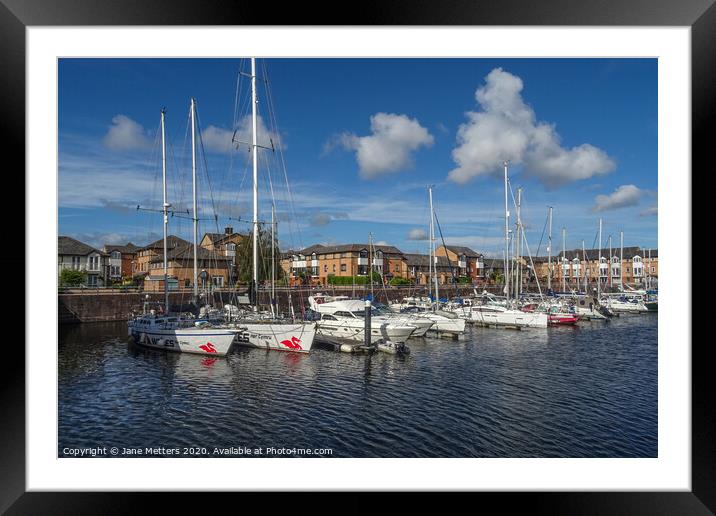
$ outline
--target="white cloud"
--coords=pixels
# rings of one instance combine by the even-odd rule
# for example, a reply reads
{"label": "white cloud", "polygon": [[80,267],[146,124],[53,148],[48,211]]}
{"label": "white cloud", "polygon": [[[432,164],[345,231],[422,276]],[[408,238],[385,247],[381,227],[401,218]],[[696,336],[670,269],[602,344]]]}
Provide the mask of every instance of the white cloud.
{"label": "white cloud", "polygon": [[653,206],[646,209],[639,214],[642,216],[657,216],[658,214],[658,206]]}
{"label": "white cloud", "polygon": [[104,145],[114,150],[136,150],[147,149],[151,147],[151,143],[144,128],[140,124],[126,116],[120,114],[112,118],[112,124],[109,129],[103,140]]}
{"label": "white cloud", "polygon": [[403,170],[412,166],[412,157],[411,153],[424,146],[429,147],[434,143],[434,138],[417,120],[401,114],[381,113],[371,116],[371,128],[372,134],[368,136],[360,136],[350,133],[345,133],[339,136],[325,147],[324,152],[328,151],[334,146],[339,145],[347,149],[355,151],[361,177],[369,179],[385,174]]}
{"label": "white cloud", "polygon": [[610,172],[615,169],[615,163],[604,151],[586,143],[569,149],[562,147],[554,125],[538,121],[532,107],[525,103],[522,97],[523,81],[518,77],[496,67],[485,77],[485,85],[476,90],[476,99],[482,111],[465,113],[469,121],[460,125],[457,135],[457,146],[451,154],[458,167],[449,172],[448,179],[463,185],[476,177],[495,174],[501,171],[503,161],[507,160],[514,164],[523,165],[525,175],[536,177],[549,188],[554,188],[573,181],[585,179]]}
{"label": "white cloud", "polygon": [[410,230],[406,238],[407,240],[418,241],[424,241],[428,239],[428,236],[425,230],[419,228],[415,228]]}
{"label": "white cloud", "polygon": [[[223,153],[230,153],[237,145],[232,143],[233,131],[212,125],[208,125],[202,132],[202,140],[206,149],[216,152]],[[268,130],[263,119],[260,115],[257,119],[257,141],[258,145],[270,148],[273,142],[273,147],[285,149],[285,145],[281,145],[281,140],[275,132]],[[242,142],[238,148],[244,152],[248,152],[250,147],[249,142],[252,141],[252,117],[248,115],[239,120],[236,126],[235,140]]]}
{"label": "white cloud", "polygon": [[386,241],[384,240],[380,240],[376,242],[375,241],[373,245],[380,246],[387,246],[391,245]]}
{"label": "white cloud", "polygon": [[646,192],[633,185],[621,185],[614,192],[608,195],[596,195],[595,203],[591,211],[599,212],[618,209],[637,205]]}

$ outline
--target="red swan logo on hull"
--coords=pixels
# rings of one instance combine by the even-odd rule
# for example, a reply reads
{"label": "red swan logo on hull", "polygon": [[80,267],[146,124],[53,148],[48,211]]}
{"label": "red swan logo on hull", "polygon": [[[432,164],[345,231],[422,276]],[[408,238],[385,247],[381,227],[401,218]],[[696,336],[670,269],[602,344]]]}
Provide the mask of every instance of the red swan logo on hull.
{"label": "red swan logo on hull", "polygon": [[294,336],[292,336],[290,340],[285,340],[281,341],[281,344],[291,349],[303,350],[301,349],[303,349],[300,345],[301,340]]}
{"label": "red swan logo on hull", "polygon": [[214,346],[210,341],[206,344],[198,347],[208,353],[217,353],[217,351],[214,347]]}

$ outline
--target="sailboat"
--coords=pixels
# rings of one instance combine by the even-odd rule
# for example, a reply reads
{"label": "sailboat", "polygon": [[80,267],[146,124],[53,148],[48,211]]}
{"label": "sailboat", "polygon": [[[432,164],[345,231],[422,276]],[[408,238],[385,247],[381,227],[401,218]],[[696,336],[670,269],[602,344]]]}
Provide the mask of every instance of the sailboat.
{"label": "sailboat", "polygon": [[[222,325],[237,335],[237,345],[253,347],[271,350],[308,353],[313,345],[316,329],[316,324],[311,322],[289,322],[275,317],[272,299],[272,312],[268,314],[259,314],[258,299],[256,294],[252,315],[245,317],[238,321]],[[259,148],[257,134],[258,121],[257,114],[256,59],[251,57],[252,133],[251,147],[253,162],[253,208],[252,231],[253,235],[252,280],[252,287],[256,293],[259,284],[258,275],[259,257],[258,259],[259,233],[258,208],[258,152]]]}
{"label": "sailboat", "polygon": [[[128,321],[128,333],[136,344],[152,348],[180,352],[186,352],[219,356],[227,354],[235,337],[234,333],[225,329],[210,327],[204,324],[198,328],[195,321],[183,318],[178,314],[169,314],[168,268],[167,253],[168,215],[171,205],[167,201],[166,170],[165,113],[164,108],[161,112],[162,161],[163,203],[162,209],[163,219],[163,257],[164,279],[164,303],[161,313],[149,308],[148,300],[144,304],[143,313]],[[194,102],[192,98],[192,139],[194,127]],[[197,276],[195,259],[195,290]],[[196,254],[196,241],[193,249]],[[196,214],[194,220],[196,225]]]}
{"label": "sailboat", "polygon": [[466,313],[470,321],[486,326],[529,327],[546,328],[548,324],[548,314],[537,312],[527,312],[512,308],[512,304],[510,299],[509,236],[508,182],[508,164],[506,160],[504,164],[505,214],[505,287],[504,291],[507,299],[506,306],[502,306],[492,302],[474,303]]}

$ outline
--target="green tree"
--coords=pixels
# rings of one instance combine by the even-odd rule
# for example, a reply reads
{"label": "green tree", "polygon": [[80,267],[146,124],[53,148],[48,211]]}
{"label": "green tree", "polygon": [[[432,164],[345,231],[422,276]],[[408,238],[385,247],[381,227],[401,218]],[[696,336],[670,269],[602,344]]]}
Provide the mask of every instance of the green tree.
{"label": "green tree", "polygon": [[64,268],[60,273],[59,278],[59,286],[78,286],[86,283],[86,276],[87,276],[85,271],[69,269]]}
{"label": "green tree", "polygon": [[490,274],[489,278],[497,284],[503,284],[504,282],[504,277],[502,274],[497,271],[493,270]]}
{"label": "green tree", "polygon": [[[272,239],[270,231],[259,225],[258,236],[258,278],[259,284],[271,280],[271,249],[273,245],[275,262],[274,267],[274,277],[277,282],[283,279],[285,275],[283,268],[279,265],[281,256],[277,238]],[[253,234],[249,235],[236,250],[236,261],[238,269],[238,282],[247,284],[251,282],[253,277]]]}

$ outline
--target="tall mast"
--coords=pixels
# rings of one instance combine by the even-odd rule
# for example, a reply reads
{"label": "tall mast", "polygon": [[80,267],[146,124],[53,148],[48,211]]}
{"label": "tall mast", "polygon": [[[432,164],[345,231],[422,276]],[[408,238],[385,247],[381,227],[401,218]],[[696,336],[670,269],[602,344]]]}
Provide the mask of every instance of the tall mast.
{"label": "tall mast", "polygon": [[272,203],[271,220],[271,307],[272,313],[274,312],[275,296],[275,204]]}
{"label": "tall mast", "polygon": [[582,260],[584,263],[584,284],[585,294],[589,293],[588,292],[588,278],[587,276],[589,264],[586,258],[585,247],[585,243],[583,239],[582,241],[582,249],[583,253]]}
{"label": "tall mast", "polygon": [[427,284],[428,282],[428,291],[429,297],[432,293],[433,271],[434,262],[432,244],[432,237],[433,239],[432,230],[432,186],[428,186],[430,204],[429,212],[430,210],[429,236],[429,274]]}
{"label": "tall mast", "polygon": [[611,288],[613,285],[613,279],[612,281],[613,276],[611,271],[612,265],[612,238],[611,233],[608,238],[609,252],[608,264],[609,270],[608,275],[609,273],[609,284]]}
{"label": "tall mast", "polygon": [[598,276],[597,287],[598,299],[601,293],[601,261],[602,255],[601,257],[602,233],[602,220],[600,217],[599,221],[598,252]]}
{"label": "tall mast", "polygon": [[522,231],[521,220],[521,195],[522,189],[520,186],[517,191],[517,224],[516,231],[517,231],[515,247],[516,254],[515,263],[515,296],[518,300],[521,290],[521,242]]}
{"label": "tall mast", "polygon": [[551,263],[552,241],[552,213],[553,209],[550,205],[549,209],[549,213],[548,217],[549,221],[548,249],[548,271],[547,286],[548,290],[551,290],[551,278],[552,272]]}
{"label": "tall mast", "polygon": [[565,268],[566,258],[566,228],[562,227],[562,262],[561,266],[562,278],[562,291],[566,293],[566,271],[569,270]]}
{"label": "tall mast", "polygon": [[438,281],[437,266],[437,257],[435,251],[435,236],[434,219],[434,215],[432,195],[432,186],[429,189],[430,218],[430,244],[434,261],[434,277],[435,295],[436,303],[439,299]]}
{"label": "tall mast", "polygon": [[371,298],[372,301],[374,299],[374,295],[372,278],[373,266],[373,253],[372,236],[372,232],[369,232],[369,244],[368,257],[369,265],[368,269]]}
{"label": "tall mast", "polygon": [[508,161],[503,161],[504,171],[504,185],[505,207],[505,261],[504,265],[505,285],[505,293],[508,302],[510,298],[509,277],[509,220],[508,197]]}
{"label": "tall mast", "polygon": [[196,173],[196,156],[195,133],[195,105],[196,101],[193,97],[191,100],[191,125],[192,147],[192,184],[193,206],[193,295],[196,302],[198,299],[198,269],[197,252],[198,230],[197,188]]}
{"label": "tall mast", "polygon": [[161,127],[162,149],[162,176],[163,198],[163,257],[164,279],[165,303],[165,312],[169,313],[169,299],[168,276],[167,244],[168,230],[168,209],[170,206],[167,201],[166,166],[166,153],[165,130],[165,111],[164,107],[161,111]]}
{"label": "tall mast", "polygon": [[623,236],[623,231],[620,231],[620,286],[623,290]]}
{"label": "tall mast", "polygon": [[255,58],[251,58],[251,74],[252,96],[252,139],[253,161],[253,274],[252,279],[256,302],[254,306],[254,311],[258,311],[258,155],[257,132],[257,104],[256,79],[256,67]]}

